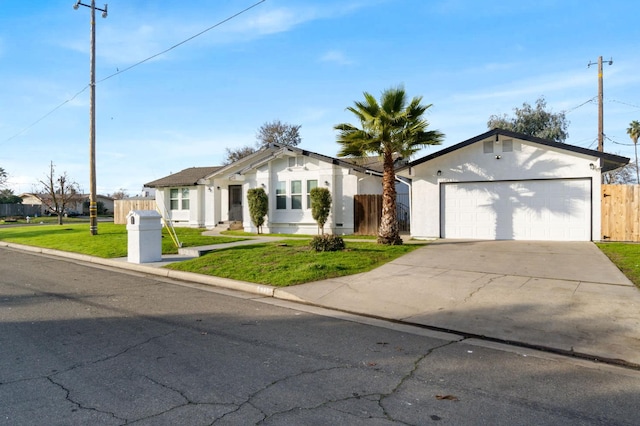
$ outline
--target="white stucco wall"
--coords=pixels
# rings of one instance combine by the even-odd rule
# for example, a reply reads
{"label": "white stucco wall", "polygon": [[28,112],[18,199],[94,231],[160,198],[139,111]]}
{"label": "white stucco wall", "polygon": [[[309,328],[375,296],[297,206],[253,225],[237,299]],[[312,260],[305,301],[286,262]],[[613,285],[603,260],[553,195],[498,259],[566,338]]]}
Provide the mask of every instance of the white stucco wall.
{"label": "white stucco wall", "polygon": [[[246,201],[246,193],[251,188],[264,187],[269,197],[269,211],[263,231],[272,233],[317,234],[317,225],[312,216],[310,207],[307,203],[307,181],[316,179],[318,187],[327,187],[331,193],[332,199],[331,213],[325,225],[325,233],[350,234],[354,231],[353,204],[353,196],[359,193],[381,193],[381,183],[378,177],[361,174],[347,168],[307,156],[302,156],[304,162],[294,167],[289,167],[289,156],[276,158],[245,173],[245,182],[243,188],[243,197]],[[302,209],[291,209],[291,181],[302,181]],[[285,182],[287,190],[287,209],[277,209],[275,188],[278,182]],[[250,219],[248,205],[245,201],[243,208],[243,226],[247,232],[257,232]]]}
{"label": "white stucco wall", "polygon": [[[411,234],[417,238],[440,238],[440,184],[447,182],[471,182],[571,178],[590,178],[592,183],[591,205],[592,227],[592,237],[599,240],[601,223],[600,210],[601,206],[600,193],[601,177],[598,158],[565,150],[558,149],[525,141],[513,139],[513,152],[503,152],[502,147],[505,140],[512,140],[501,136],[499,142],[493,142],[494,153],[484,153],[484,143],[481,141],[435,158],[411,168],[403,170],[399,174],[412,178],[412,201]],[[589,164],[593,164],[597,167],[593,171]]]}

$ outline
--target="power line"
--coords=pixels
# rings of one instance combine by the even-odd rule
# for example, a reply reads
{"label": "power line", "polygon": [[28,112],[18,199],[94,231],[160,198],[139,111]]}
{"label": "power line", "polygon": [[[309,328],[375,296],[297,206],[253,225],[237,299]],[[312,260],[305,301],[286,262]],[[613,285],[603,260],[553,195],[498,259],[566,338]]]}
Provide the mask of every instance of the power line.
{"label": "power line", "polygon": [[622,105],[631,106],[631,107],[640,109],[640,106],[620,101],[613,99],[612,100],[608,100],[608,102],[612,102],[622,104]]}
{"label": "power line", "polygon": [[[178,47],[231,20],[243,14],[265,2],[267,0],[261,0],[227,18],[226,18],[198,33],[162,51],[136,63],[122,70],[120,70],[96,82],[95,84],[103,82],[115,76],[123,73],[148,61],[166,53]],[[78,96],[91,86],[87,85],[71,97],[55,107],[28,126],[18,132],[4,141],[5,143],[10,141],[21,135],[32,128],[69,102],[73,101]]]}
{"label": "power line", "polygon": [[4,142],[8,142],[26,132],[52,114],[66,104],[74,100],[78,96],[91,86],[86,84],[86,86],[70,98],[66,100],[48,112],[37,120],[14,135],[5,140]]}
{"label": "power line", "polygon": [[625,146],[634,146],[634,144],[633,143],[629,144],[625,144],[625,143],[618,142],[608,137],[605,138],[615,144]]}
{"label": "power line", "polygon": [[582,103],[577,106],[564,111],[565,114],[568,114],[581,107],[589,103],[592,103],[596,98],[597,97],[593,97],[588,100]]}
{"label": "power line", "polygon": [[110,75],[96,82],[100,83],[111,78],[115,76],[123,73],[148,61],[164,54],[184,44],[221,25],[256,7],[267,0],[261,0],[237,13],[223,20],[188,38],[162,51],[136,63],[122,70],[118,70],[117,72]]}

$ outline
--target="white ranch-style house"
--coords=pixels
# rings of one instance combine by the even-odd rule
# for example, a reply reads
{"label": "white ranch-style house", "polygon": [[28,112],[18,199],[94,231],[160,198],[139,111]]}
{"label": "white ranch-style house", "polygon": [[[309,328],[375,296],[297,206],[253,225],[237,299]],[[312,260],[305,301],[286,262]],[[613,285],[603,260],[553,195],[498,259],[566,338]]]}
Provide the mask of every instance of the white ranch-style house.
{"label": "white ranch-style house", "polygon": [[249,232],[258,231],[250,219],[246,196],[248,189],[262,187],[269,196],[269,210],[263,232],[272,233],[317,234],[317,225],[311,214],[309,194],[314,187],[322,186],[330,189],[333,201],[330,215],[325,227],[325,232],[339,234],[350,234],[354,232],[354,220],[353,207],[355,194],[380,194],[382,190],[381,173],[375,166],[379,166],[377,160],[356,160],[348,161],[325,156],[295,147],[272,144],[232,164],[222,167],[194,167],[145,184],[145,187],[156,188],[156,200],[165,218],[169,218],[175,226],[183,226],[212,228],[221,223],[241,222],[244,229]]}
{"label": "white ranch-style house", "polygon": [[[398,163],[396,189],[410,199],[410,233],[413,238],[425,238],[588,241],[600,239],[600,196],[601,174],[626,165],[628,158],[502,130],[495,129],[411,162]],[[180,226],[212,228],[221,223],[240,222],[245,231],[257,232],[250,220],[246,196],[248,189],[262,187],[269,196],[269,211],[263,230],[269,233],[316,234],[317,226],[311,215],[308,191],[317,186],[324,186],[331,191],[333,205],[324,231],[337,234],[354,233],[354,196],[362,194],[382,194],[381,165],[378,160],[364,159],[354,160],[333,158],[294,147],[272,145],[225,167],[194,167],[148,183],[144,186],[156,189],[156,200],[165,218]]]}

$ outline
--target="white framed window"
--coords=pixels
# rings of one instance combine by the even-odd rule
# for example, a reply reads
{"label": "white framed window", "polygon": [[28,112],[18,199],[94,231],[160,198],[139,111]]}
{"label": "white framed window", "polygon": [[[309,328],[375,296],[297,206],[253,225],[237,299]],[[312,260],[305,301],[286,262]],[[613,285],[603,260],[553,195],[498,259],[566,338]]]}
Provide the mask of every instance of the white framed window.
{"label": "white framed window", "polygon": [[190,192],[188,188],[182,188],[181,191],[181,209],[184,210],[189,210],[190,205],[189,202],[189,196]]}
{"label": "white framed window", "polygon": [[276,187],[276,209],[281,210],[286,209],[287,205],[286,181],[278,181]]}
{"label": "white framed window", "polygon": [[302,156],[297,156],[293,157],[289,157],[288,160],[288,165],[290,168],[299,167],[303,167],[304,165],[304,157]]}
{"label": "white framed window", "polygon": [[291,209],[302,209],[302,180],[291,180]]}
{"label": "white framed window", "polygon": [[307,180],[306,183],[306,208],[309,209],[311,208],[311,200],[310,193],[312,189],[317,187],[318,181],[316,180]]}
{"label": "white framed window", "polygon": [[170,191],[169,198],[170,210],[189,210],[189,188],[171,188]]}

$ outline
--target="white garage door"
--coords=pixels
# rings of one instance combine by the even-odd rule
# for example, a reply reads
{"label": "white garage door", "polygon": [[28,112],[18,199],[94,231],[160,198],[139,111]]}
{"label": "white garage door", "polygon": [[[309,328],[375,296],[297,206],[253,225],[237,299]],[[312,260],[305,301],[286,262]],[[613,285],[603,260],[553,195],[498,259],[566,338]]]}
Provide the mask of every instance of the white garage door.
{"label": "white garage door", "polygon": [[446,183],[441,185],[441,233],[443,238],[474,239],[585,241],[591,240],[591,184],[589,179],[561,179],[554,180],[458,183]]}

